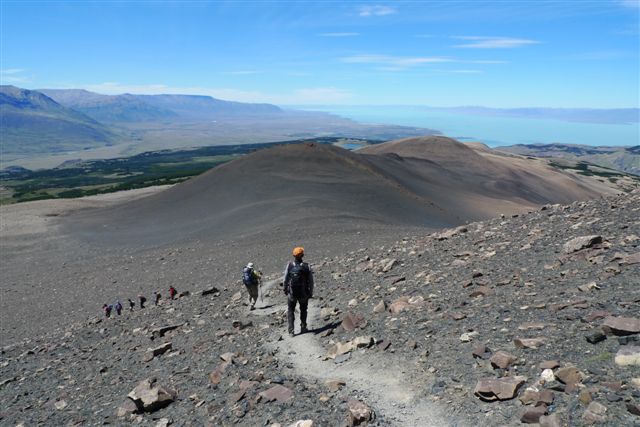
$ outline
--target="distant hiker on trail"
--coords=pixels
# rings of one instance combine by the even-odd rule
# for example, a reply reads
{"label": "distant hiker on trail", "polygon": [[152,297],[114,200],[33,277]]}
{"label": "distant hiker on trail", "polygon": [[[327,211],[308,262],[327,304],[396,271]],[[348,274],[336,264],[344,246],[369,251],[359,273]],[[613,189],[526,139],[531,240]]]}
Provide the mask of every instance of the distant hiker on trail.
{"label": "distant hiker on trail", "polygon": [[140,307],[142,310],[144,307],[144,305],[146,301],[146,297],[145,297],[141,294],[138,296]]}
{"label": "distant hiker on trail", "polygon": [[178,293],[176,289],[172,286],[171,285],[169,289],[169,293],[170,299],[172,299],[173,300],[177,294]]}
{"label": "distant hiker on trail", "polygon": [[121,315],[123,307],[119,300],[116,303],[115,308],[117,315]]}
{"label": "distant hiker on trail", "polygon": [[135,302],[129,298],[128,299],[130,311],[134,311],[133,310],[135,306]]}
{"label": "distant hiker on trail", "polygon": [[106,317],[110,319],[111,313],[113,306],[111,305],[104,304],[103,307],[104,312]]}
{"label": "distant hiker on trail", "polygon": [[154,305],[157,306],[159,305],[161,298],[161,294],[156,291],[154,291]]}
{"label": "distant hiker on trail", "polygon": [[314,285],[313,278],[313,274],[308,264],[302,261],[304,254],[304,248],[300,247],[293,248],[294,261],[288,263],[285,270],[284,283],[284,292],[288,298],[288,331],[290,336],[294,336],[295,309],[298,302],[300,306],[301,334],[308,331],[306,322],[307,318],[308,299],[313,297],[313,289]]}
{"label": "distant hiker on trail", "polygon": [[255,303],[257,302],[259,294],[259,287],[261,279],[261,272],[255,270],[253,262],[249,262],[243,270],[243,282],[246,287],[249,294],[250,310],[255,310]]}

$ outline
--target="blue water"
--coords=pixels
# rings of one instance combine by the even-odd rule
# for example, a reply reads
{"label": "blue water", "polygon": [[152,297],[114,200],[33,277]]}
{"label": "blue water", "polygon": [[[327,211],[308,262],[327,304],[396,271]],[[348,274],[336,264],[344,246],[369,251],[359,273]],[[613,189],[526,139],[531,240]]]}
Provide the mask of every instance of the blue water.
{"label": "blue water", "polygon": [[325,111],[355,120],[362,123],[401,125],[434,129],[447,136],[463,141],[479,141],[491,146],[540,143],[558,143],[615,146],[631,146],[640,144],[640,123],[624,124],[604,124],[569,122],[559,120],[477,116],[473,115],[426,110],[408,107],[384,106],[369,107],[351,106],[324,106],[312,108],[317,111]]}

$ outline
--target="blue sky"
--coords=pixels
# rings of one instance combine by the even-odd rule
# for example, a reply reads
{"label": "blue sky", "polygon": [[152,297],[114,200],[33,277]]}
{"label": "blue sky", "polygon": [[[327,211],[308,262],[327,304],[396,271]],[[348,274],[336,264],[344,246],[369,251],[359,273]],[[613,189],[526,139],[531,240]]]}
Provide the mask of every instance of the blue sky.
{"label": "blue sky", "polygon": [[332,104],[377,105],[402,104],[440,106],[481,105],[495,107],[578,107],[611,108],[640,106],[640,0],[510,1],[336,2],[45,2],[1,0],[0,76],[2,83],[29,88],[84,88],[102,93],[200,93],[231,100],[288,104]]}

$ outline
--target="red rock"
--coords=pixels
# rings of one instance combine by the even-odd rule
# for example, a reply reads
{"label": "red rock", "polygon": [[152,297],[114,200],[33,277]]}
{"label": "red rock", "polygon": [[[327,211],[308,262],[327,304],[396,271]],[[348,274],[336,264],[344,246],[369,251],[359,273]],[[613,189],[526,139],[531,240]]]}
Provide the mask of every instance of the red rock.
{"label": "red rock", "polygon": [[241,390],[237,392],[232,394],[231,394],[227,400],[227,404],[231,406],[244,398],[246,394],[246,390]]}
{"label": "red rock", "polygon": [[483,286],[477,286],[469,295],[469,297],[474,298],[482,296],[483,297],[491,293],[492,291],[489,287]]}
{"label": "red rock", "polygon": [[627,335],[640,333],[640,318],[618,317],[610,316],[605,319],[603,325],[603,330],[608,333],[611,333],[615,335]]}
{"label": "red rock", "polygon": [[583,320],[586,322],[592,322],[595,320],[597,320],[605,318],[610,315],[610,313],[605,311],[595,311],[590,314],[584,317]]}
{"label": "red rock", "polygon": [[349,332],[353,331],[357,328],[363,323],[364,317],[361,315],[355,315],[348,312],[343,319],[341,324],[344,329]]}
{"label": "red rock", "polygon": [[474,390],[474,394],[482,400],[488,401],[513,399],[516,395],[518,390],[524,383],[524,377],[506,377],[498,379],[490,378],[484,378],[479,380]]}
{"label": "red rock", "polygon": [[495,368],[506,369],[512,364],[517,361],[517,357],[503,351],[497,351],[490,359],[491,365]]}
{"label": "red rock", "polygon": [[214,385],[218,385],[221,381],[222,375],[226,369],[228,363],[221,363],[214,371],[209,374],[209,378],[210,382]]}
{"label": "red rock", "polygon": [[287,401],[293,397],[293,391],[285,386],[278,384],[265,391],[258,394],[263,398],[265,402],[277,401],[282,403]]}
{"label": "red rock", "polygon": [[579,370],[574,367],[566,367],[558,370],[555,374],[556,378],[563,383],[567,385],[574,385],[582,381],[583,375]]}
{"label": "red rock", "polygon": [[538,400],[537,404],[543,404],[550,405],[554,402],[555,396],[552,390],[544,389],[540,391]]}

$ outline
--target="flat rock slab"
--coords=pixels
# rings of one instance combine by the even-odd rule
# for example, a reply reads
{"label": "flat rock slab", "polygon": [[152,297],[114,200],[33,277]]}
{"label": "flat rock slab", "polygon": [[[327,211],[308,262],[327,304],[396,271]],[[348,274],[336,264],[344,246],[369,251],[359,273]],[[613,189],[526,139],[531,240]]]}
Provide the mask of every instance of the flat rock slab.
{"label": "flat rock slab", "polygon": [[590,235],[588,236],[581,236],[570,240],[564,244],[563,249],[564,253],[568,254],[587,248],[591,247],[596,244],[602,243],[603,239],[600,235]]}
{"label": "flat rock slab", "polygon": [[609,332],[615,335],[628,335],[640,333],[640,318],[620,317],[610,316],[604,319],[603,328],[606,332]]}
{"label": "flat rock slab", "polygon": [[294,394],[292,390],[282,385],[279,384],[267,390],[258,394],[264,399],[265,402],[279,401],[280,403],[285,402],[292,398]]}
{"label": "flat rock slab", "polygon": [[524,377],[508,377],[499,379],[491,378],[485,378],[478,381],[474,390],[474,394],[484,401],[506,400],[513,399],[517,394],[518,390],[525,382]]}
{"label": "flat rock slab", "polygon": [[495,368],[506,369],[510,366],[517,361],[517,357],[503,351],[497,351],[490,359],[491,365]]}
{"label": "flat rock slab", "polygon": [[147,350],[144,355],[144,362],[148,362],[152,360],[157,356],[164,354],[172,348],[172,344],[173,343],[169,342],[158,347],[150,349]]}
{"label": "flat rock slab", "polygon": [[545,344],[545,338],[541,337],[535,338],[518,338],[514,339],[514,345],[518,348],[536,349]]}

